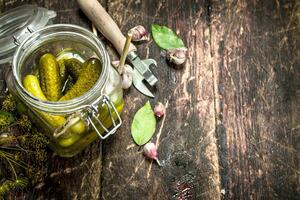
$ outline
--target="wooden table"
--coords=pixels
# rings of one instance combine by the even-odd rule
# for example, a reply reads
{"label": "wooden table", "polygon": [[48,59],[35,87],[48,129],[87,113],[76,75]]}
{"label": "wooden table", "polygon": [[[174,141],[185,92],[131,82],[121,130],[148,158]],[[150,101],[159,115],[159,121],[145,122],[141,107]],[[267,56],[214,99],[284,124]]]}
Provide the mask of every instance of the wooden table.
{"label": "wooden table", "polygon": [[[160,167],[144,158],[141,153],[141,149],[134,144],[130,134],[130,126],[134,114],[148,99],[133,88],[125,94],[125,109],[122,115],[124,123],[121,129],[111,138],[102,142],[97,141],[79,155],[68,159],[55,157],[50,160],[47,181],[38,187],[22,192],[17,199],[101,199],[105,200],[118,199],[142,200],[147,199],[186,199],[300,199],[299,155],[300,100],[300,48],[299,38],[300,2],[295,0],[275,0],[261,1],[251,0],[229,1],[207,0],[107,0],[101,2],[125,34],[131,27],[140,24],[148,28],[153,22],[170,27],[180,35],[189,49],[187,62],[181,70],[168,65],[160,50],[153,41],[138,46],[139,55],[144,58],[149,57],[157,59],[158,67],[152,70],[159,77],[158,90],[154,99],[150,101],[153,106],[156,102],[169,102],[165,126],[160,136],[156,135],[153,139],[159,146],[159,157],[164,166]],[[91,24],[78,7],[76,1],[46,0],[0,0],[0,11],[5,11],[22,4],[32,3],[57,11],[54,23],[68,23],[77,24],[90,29]],[[112,58],[116,60],[116,53],[103,37]]]}

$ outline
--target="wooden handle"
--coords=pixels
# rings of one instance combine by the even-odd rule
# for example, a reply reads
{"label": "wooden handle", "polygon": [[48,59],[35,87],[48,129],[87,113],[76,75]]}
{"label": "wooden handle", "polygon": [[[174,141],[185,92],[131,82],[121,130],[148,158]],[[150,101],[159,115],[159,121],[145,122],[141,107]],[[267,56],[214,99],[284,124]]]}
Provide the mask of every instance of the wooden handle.
{"label": "wooden handle", "polygon": [[[97,0],[77,0],[81,9],[95,25],[100,32],[112,43],[117,50],[120,55],[122,54],[122,51],[125,44],[126,39],[117,25]],[[132,44],[130,44],[129,51],[127,52],[136,51],[136,47]]]}

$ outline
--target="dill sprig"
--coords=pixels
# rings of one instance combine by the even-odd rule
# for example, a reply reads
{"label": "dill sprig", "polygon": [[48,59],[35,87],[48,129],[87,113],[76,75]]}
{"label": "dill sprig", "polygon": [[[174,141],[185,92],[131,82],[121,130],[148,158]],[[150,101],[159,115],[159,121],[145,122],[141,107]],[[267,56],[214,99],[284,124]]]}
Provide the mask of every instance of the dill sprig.
{"label": "dill sprig", "polygon": [[[37,130],[25,113],[26,110],[20,108],[20,103],[14,100],[13,95],[8,95],[0,106],[0,200],[8,193],[14,191],[18,188],[24,188],[29,181],[31,186],[44,180],[44,177],[47,171],[47,167],[46,163],[48,156],[47,146],[49,142],[48,138],[42,133]],[[26,176],[27,179],[18,177],[20,176]]]}
{"label": "dill sprig", "polygon": [[15,190],[24,188],[28,183],[28,180],[25,178],[18,178],[14,180],[6,180],[2,183],[0,183],[0,200],[4,198],[7,193],[12,191]]}
{"label": "dill sprig", "polygon": [[11,112],[15,111],[15,110],[17,106],[16,107],[16,102],[11,94],[8,94],[5,98],[2,104],[2,110],[7,112]]}

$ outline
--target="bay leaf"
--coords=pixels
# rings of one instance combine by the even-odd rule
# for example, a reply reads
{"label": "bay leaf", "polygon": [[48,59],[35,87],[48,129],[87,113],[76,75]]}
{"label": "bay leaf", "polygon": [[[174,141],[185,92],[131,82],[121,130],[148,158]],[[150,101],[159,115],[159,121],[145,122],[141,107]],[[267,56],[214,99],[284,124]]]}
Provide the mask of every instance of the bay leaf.
{"label": "bay leaf", "polygon": [[171,49],[180,48],[185,46],[181,38],[180,38],[169,28],[165,26],[161,26],[156,24],[152,24],[151,29],[152,35],[154,39],[154,40],[159,47],[166,50]]}
{"label": "bay leaf", "polygon": [[152,137],[155,131],[156,127],[156,119],[153,111],[149,102],[149,100],[144,106],[137,111],[133,119],[133,121],[131,125],[131,132],[133,139],[137,145],[143,145],[147,143]]}

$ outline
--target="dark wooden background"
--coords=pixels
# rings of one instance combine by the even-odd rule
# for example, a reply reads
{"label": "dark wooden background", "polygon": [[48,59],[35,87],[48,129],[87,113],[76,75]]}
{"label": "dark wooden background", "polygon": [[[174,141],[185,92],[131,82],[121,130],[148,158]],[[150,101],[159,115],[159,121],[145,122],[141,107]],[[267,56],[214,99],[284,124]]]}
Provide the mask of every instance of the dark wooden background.
{"label": "dark wooden background", "polygon": [[[157,101],[169,102],[165,126],[160,137],[154,136],[153,141],[158,142],[160,159],[164,166],[160,167],[144,159],[139,148],[133,142],[130,135],[130,126],[133,115],[148,99],[132,89],[125,94],[124,126],[113,137],[102,142],[97,141],[79,155],[69,159],[53,157],[49,163],[46,181],[17,195],[11,199],[128,199],[133,200],[156,199],[160,200],[165,199],[187,200],[194,199],[300,199],[299,155],[300,101],[300,45],[299,41],[300,25],[300,2],[295,0],[137,0],[103,0],[102,4],[116,21],[125,34],[129,28],[139,24],[149,28],[152,23],[156,23],[169,26],[181,36],[189,49],[189,58],[182,69],[175,69],[167,64],[159,49],[152,40],[148,43],[138,46],[139,56],[155,58],[159,64],[153,71],[159,79],[158,89],[155,99],[150,101],[153,106]],[[6,11],[21,4],[33,3],[57,11],[56,23],[68,23],[77,24],[90,29],[91,24],[78,7],[76,1],[48,0],[0,0],[0,12]],[[116,53],[103,37],[112,58],[116,59]]]}

